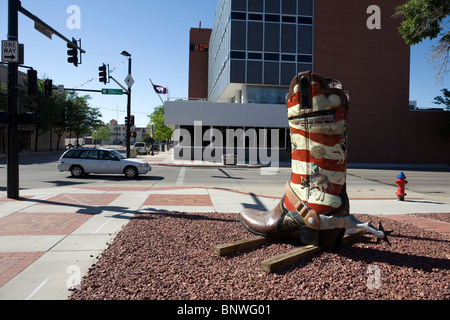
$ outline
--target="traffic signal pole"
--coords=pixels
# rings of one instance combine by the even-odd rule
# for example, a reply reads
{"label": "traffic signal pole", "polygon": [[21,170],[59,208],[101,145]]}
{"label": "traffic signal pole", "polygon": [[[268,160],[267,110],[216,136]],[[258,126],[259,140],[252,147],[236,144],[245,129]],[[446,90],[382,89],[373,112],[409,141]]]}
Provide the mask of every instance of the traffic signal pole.
{"label": "traffic signal pole", "polygon": [[[15,199],[19,199],[19,135],[18,124],[19,120],[18,81],[18,69],[20,62],[8,61],[8,99],[7,110],[10,114],[10,120],[8,128],[7,165],[7,198]],[[45,28],[48,33],[56,35],[74,47],[82,53],[87,53],[75,43],[69,40],[47,24],[21,6],[20,0],[8,0],[8,41],[13,41],[18,43],[19,39],[18,32],[18,13],[20,12],[29,18],[38,23]]]}
{"label": "traffic signal pole", "polygon": [[[7,176],[7,198],[15,199],[19,199],[19,147],[18,124],[18,63],[12,62],[8,62],[8,110],[11,115],[11,121],[8,127]],[[19,0],[8,0],[8,40],[18,41],[18,20]]]}

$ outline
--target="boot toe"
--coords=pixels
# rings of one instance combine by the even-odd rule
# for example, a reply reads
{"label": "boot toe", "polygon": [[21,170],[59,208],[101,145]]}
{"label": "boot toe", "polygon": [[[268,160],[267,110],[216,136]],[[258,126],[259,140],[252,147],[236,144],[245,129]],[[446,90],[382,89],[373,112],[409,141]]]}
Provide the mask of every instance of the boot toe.
{"label": "boot toe", "polygon": [[238,216],[239,220],[244,227],[249,231],[257,235],[263,236],[267,236],[275,234],[279,232],[278,227],[279,223],[284,217],[284,211],[282,207],[282,200],[276,207],[271,210],[267,211],[263,211],[252,209],[245,209],[240,212]]}
{"label": "boot toe", "polygon": [[246,229],[252,233],[262,236],[266,236],[268,235],[267,231],[267,227],[264,222],[264,217],[267,212],[251,209],[243,209],[238,215],[239,220],[244,227]]}

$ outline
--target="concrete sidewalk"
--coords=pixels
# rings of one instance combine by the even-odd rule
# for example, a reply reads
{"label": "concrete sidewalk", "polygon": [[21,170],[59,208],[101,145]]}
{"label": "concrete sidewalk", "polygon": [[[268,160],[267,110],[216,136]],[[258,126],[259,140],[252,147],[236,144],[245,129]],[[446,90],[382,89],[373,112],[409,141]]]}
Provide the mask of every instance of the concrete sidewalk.
{"label": "concrete sidewalk", "polygon": [[[81,279],[122,229],[133,217],[137,212],[161,211],[166,212],[196,212],[237,213],[244,208],[271,209],[277,204],[280,198],[213,188],[175,186],[171,187],[121,187],[104,185],[100,187],[87,186],[29,190],[21,190],[21,199],[17,200],[6,199],[6,192],[0,192],[0,299],[30,300],[41,299],[63,300],[70,295],[70,288],[79,284]],[[404,215],[411,213],[450,213],[450,201],[442,201],[420,193],[408,192],[407,201],[398,201],[393,197],[392,188],[379,183],[350,176],[348,181],[351,212],[381,215],[392,215],[398,219],[406,219]],[[167,152],[145,157],[152,165],[187,165],[174,162]],[[442,223],[444,228],[449,228],[450,224]]]}

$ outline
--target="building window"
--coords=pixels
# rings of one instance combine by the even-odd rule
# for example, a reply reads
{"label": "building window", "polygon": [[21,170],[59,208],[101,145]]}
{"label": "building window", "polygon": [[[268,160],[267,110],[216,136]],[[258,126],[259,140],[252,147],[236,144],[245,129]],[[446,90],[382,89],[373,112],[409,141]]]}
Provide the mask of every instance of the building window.
{"label": "building window", "polygon": [[308,71],[312,71],[312,64],[300,63],[299,62],[297,66],[297,70],[300,74],[300,72]]}
{"label": "building window", "polygon": [[270,14],[266,14],[265,17],[265,21],[268,22],[280,22],[280,16],[278,15]]}
{"label": "building window", "polygon": [[247,83],[252,84],[261,84],[262,82],[262,62],[260,61],[247,61]]}
{"label": "building window", "polygon": [[242,12],[231,12],[231,19],[234,20],[246,20],[246,13]]}
{"label": "building window", "polygon": [[295,62],[295,55],[282,54],[281,60],[284,61],[291,61]]}
{"label": "building window", "polygon": [[246,22],[244,21],[232,21],[231,24],[231,50],[246,50]]}
{"label": "building window", "polygon": [[296,32],[297,26],[293,24],[282,24],[281,27],[281,52],[288,53],[296,53],[297,48],[296,47]]}
{"label": "building window", "polygon": [[312,61],[312,55],[298,55],[298,62],[302,62],[311,63]]}
{"label": "building window", "polygon": [[297,10],[297,0],[282,0],[282,13],[285,14],[296,14]]}
{"label": "building window", "polygon": [[272,13],[280,13],[280,0],[266,0],[265,3],[265,12]]}
{"label": "building window", "polygon": [[[281,66],[281,85],[289,85],[291,82],[294,76],[297,74],[296,69],[296,64],[294,63],[282,63]],[[294,58],[295,60],[295,55]]]}
{"label": "building window", "polygon": [[300,16],[298,18],[298,22],[299,24],[303,24],[312,25],[312,21],[313,21],[312,17],[308,17]]}
{"label": "building window", "polygon": [[257,22],[248,22],[247,46],[247,50],[252,51],[262,51],[263,49],[263,23]]}
{"label": "building window", "polygon": [[245,52],[233,51],[231,51],[230,55],[231,59],[245,59]]}
{"label": "building window", "polygon": [[312,42],[313,38],[312,26],[299,25],[298,32],[298,53],[308,54],[312,54]]}
{"label": "building window", "polygon": [[247,3],[247,1],[245,0],[232,0],[232,2],[231,9],[233,10],[242,11],[246,11]]}
{"label": "building window", "polygon": [[296,23],[296,17],[294,16],[282,16],[282,22],[285,23]]}
{"label": "building window", "polygon": [[298,14],[301,15],[307,15],[312,16],[313,14],[313,0],[299,0],[298,3]]}
{"label": "building window", "polygon": [[264,55],[264,59],[266,60],[275,61],[279,61],[279,57],[280,55],[276,53],[265,53]]}
{"label": "building window", "polygon": [[263,15],[261,14],[255,14],[249,13],[248,18],[248,20],[258,21],[262,21],[263,19]]}
{"label": "building window", "polygon": [[247,59],[256,60],[262,60],[262,53],[250,52],[248,52],[247,57]]}
{"label": "building window", "polygon": [[280,48],[280,26],[279,24],[271,23],[266,23],[265,26],[264,45],[264,49],[265,51],[274,52],[279,52]]}
{"label": "building window", "polygon": [[246,64],[244,60],[231,60],[230,78],[230,82],[235,83],[245,83],[245,64]]}
{"label": "building window", "polygon": [[277,62],[265,62],[264,65],[264,84],[279,84],[279,63]]}
{"label": "building window", "polygon": [[263,0],[248,0],[248,11],[253,12],[263,12],[263,8],[264,2]]}

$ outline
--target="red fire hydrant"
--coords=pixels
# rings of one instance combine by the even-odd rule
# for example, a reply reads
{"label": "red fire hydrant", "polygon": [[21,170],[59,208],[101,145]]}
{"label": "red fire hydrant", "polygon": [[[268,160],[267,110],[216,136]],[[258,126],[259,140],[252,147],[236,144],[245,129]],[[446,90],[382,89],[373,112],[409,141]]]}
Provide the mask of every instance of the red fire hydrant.
{"label": "red fire hydrant", "polygon": [[397,196],[397,200],[402,201],[404,201],[404,198],[406,194],[405,191],[405,186],[408,182],[404,173],[402,172],[397,176],[397,180],[395,182],[398,186],[396,194]]}

